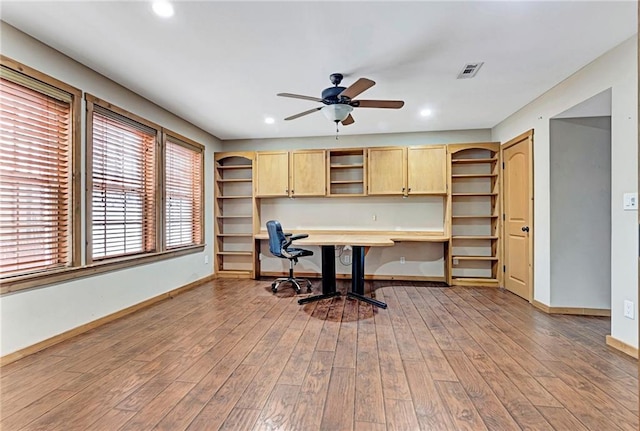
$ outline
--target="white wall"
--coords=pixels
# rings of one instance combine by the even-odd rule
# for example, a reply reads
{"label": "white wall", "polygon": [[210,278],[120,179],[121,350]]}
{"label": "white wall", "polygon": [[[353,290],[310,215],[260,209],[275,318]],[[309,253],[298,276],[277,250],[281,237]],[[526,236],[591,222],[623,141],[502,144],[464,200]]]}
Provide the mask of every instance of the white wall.
{"label": "white wall", "polygon": [[552,117],[609,88],[612,90],[611,153],[612,176],[611,183],[612,196],[611,267],[611,336],[632,346],[638,346],[638,322],[623,317],[623,300],[628,299],[635,303],[637,317],[638,267],[636,258],[638,245],[637,212],[622,210],[623,193],[637,191],[638,104],[637,70],[637,40],[634,36],[585,67],[494,127],[492,131],[493,140],[504,142],[530,129],[534,130],[534,298],[542,303],[552,306],[550,284],[550,155],[549,123]]}
{"label": "white wall", "polygon": [[[212,274],[213,239],[212,196],[211,189],[205,185],[205,241],[207,245],[203,253],[196,253],[156,263],[138,266],[40,288],[4,295],[0,299],[0,333],[1,337],[0,354],[3,356],[122,309]],[[0,20],[0,45],[2,54],[165,127],[205,145],[205,184],[213,184],[213,152],[222,149],[218,139],[132,92],[8,25]],[[84,105],[83,101],[82,139],[83,143],[82,157],[84,160]],[[203,264],[205,254],[209,257],[209,265]],[[82,189],[84,190],[84,164],[82,170]]]}

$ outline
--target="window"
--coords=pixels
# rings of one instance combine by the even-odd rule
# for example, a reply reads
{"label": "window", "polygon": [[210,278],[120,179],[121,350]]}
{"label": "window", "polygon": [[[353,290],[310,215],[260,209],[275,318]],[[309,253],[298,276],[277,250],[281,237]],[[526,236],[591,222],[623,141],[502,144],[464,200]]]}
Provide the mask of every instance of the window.
{"label": "window", "polygon": [[148,253],[157,251],[157,201],[156,194],[157,174],[156,163],[159,129],[122,110],[116,109],[87,94],[88,124],[88,134],[91,138],[91,148],[88,159],[88,188],[91,194],[87,199],[90,206],[87,234],[90,239],[87,251],[89,261]]}
{"label": "window", "polygon": [[125,265],[133,258],[142,257],[149,258],[167,251],[174,253],[188,250],[192,246],[202,246],[203,232],[203,146],[175,133],[164,130],[159,126],[91,95],[87,94],[85,98],[87,102],[87,189],[91,192],[87,199],[87,263],[123,261]]}
{"label": "window", "polygon": [[2,56],[0,63],[0,270],[3,278],[42,273],[79,264],[79,214],[73,211],[77,208],[79,185],[78,164],[80,99],[81,91]]}
{"label": "window", "polygon": [[189,143],[170,134],[165,134],[165,245],[167,249],[198,244],[202,243],[202,215],[203,147],[195,143]]}

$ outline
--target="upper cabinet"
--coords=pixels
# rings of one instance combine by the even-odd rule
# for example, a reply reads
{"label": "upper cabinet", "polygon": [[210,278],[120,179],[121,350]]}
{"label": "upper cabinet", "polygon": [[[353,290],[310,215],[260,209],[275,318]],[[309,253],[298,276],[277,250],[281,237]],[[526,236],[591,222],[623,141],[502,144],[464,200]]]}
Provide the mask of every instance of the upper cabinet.
{"label": "upper cabinet", "polygon": [[326,154],[325,150],[302,150],[291,152],[290,156],[291,160],[290,169],[290,197],[303,196],[326,196]]}
{"label": "upper cabinet", "polygon": [[256,177],[255,188],[257,197],[270,197],[289,196],[289,152],[285,151],[272,151],[267,152],[256,152]]}
{"label": "upper cabinet", "polygon": [[447,194],[447,170],[446,145],[433,145],[431,146],[409,147],[384,147],[368,149],[368,195],[396,195]]}
{"label": "upper cabinet", "polygon": [[310,196],[326,196],[326,175],[325,160],[326,154],[325,150],[300,150],[291,152],[283,151],[256,152],[256,197],[287,197]]}
{"label": "upper cabinet", "polygon": [[407,150],[407,184],[408,194],[447,194],[447,157],[446,146],[442,145],[433,146],[419,147],[409,147]]}
{"label": "upper cabinet", "polygon": [[405,194],[406,188],[406,148],[402,147],[381,147],[379,148],[368,148],[368,195],[398,195]]}

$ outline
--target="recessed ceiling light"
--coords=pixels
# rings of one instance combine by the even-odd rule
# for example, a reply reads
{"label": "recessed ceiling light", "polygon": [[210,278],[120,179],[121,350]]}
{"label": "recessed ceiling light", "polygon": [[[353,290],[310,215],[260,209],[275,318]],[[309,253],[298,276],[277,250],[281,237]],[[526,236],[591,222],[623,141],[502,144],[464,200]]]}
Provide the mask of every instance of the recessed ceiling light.
{"label": "recessed ceiling light", "polygon": [[152,2],[152,8],[155,13],[159,16],[163,18],[168,18],[174,15],[174,9],[172,4],[167,1],[161,0]]}
{"label": "recessed ceiling light", "polygon": [[432,112],[430,109],[422,109],[424,110],[420,111],[420,115],[423,117],[426,117],[431,116]]}
{"label": "recessed ceiling light", "polygon": [[267,124],[273,124],[275,123],[275,119],[272,117],[265,117],[264,122]]}

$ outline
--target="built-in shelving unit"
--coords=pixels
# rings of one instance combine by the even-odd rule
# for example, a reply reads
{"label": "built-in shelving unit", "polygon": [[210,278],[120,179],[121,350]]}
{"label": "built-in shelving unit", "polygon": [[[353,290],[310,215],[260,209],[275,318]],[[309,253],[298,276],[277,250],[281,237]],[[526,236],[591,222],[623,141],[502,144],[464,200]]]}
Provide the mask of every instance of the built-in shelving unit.
{"label": "built-in shelving unit", "polygon": [[328,150],[327,177],[327,196],[366,196],[366,153],[364,148],[357,149],[338,149]]}
{"label": "built-in shelving unit", "polygon": [[484,143],[482,144],[454,144],[449,146],[451,182],[451,239],[449,260],[449,281],[455,285],[477,285],[496,286],[500,285],[502,273],[500,264],[499,235],[500,229],[499,184],[500,163],[499,156],[499,143]]}
{"label": "built-in shelving unit", "polygon": [[217,276],[254,278],[255,274],[255,266],[254,223],[256,211],[256,204],[254,196],[253,176],[254,153],[215,153],[215,198],[214,209],[215,251],[214,266]]}

